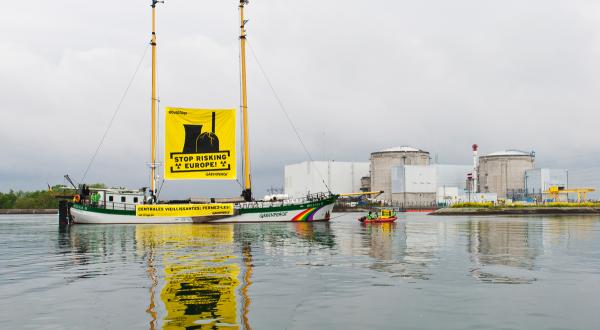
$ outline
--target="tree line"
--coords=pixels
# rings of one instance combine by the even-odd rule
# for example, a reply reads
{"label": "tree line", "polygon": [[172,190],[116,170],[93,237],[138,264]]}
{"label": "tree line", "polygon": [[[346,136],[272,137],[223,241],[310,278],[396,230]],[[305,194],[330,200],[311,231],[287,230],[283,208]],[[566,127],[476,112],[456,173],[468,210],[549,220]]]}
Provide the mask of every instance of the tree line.
{"label": "tree line", "polygon": [[[76,193],[75,189],[62,186],[54,186],[47,190],[29,191],[18,191],[10,190],[9,192],[5,193],[0,192],[0,209],[53,209],[58,208],[58,204],[60,199],[68,198]],[[106,188],[105,184],[96,184],[89,185],[92,188]]]}

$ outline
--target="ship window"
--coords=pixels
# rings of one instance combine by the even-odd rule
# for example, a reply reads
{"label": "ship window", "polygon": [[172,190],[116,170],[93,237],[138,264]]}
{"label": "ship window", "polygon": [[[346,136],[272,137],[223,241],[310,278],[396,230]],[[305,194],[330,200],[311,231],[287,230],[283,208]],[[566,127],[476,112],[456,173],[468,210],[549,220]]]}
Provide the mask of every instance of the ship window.
{"label": "ship window", "polygon": [[133,203],[138,203],[138,197],[134,197],[133,201],[135,202]]}
{"label": "ship window", "polygon": [[109,202],[113,202],[113,196],[109,196],[109,200],[108,198]]}
{"label": "ship window", "polygon": [[122,203],[126,202],[126,197],[125,196],[121,196],[121,202],[124,202]]}

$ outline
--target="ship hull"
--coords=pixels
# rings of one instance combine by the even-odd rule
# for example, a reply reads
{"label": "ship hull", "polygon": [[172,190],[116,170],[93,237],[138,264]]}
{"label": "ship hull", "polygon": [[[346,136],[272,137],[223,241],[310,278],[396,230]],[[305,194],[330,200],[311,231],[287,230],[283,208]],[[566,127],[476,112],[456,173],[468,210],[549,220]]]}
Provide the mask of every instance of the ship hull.
{"label": "ship hull", "polygon": [[205,216],[197,217],[176,216],[170,217],[148,217],[136,216],[135,211],[113,210],[98,208],[82,205],[73,205],[70,209],[71,222],[75,224],[173,224],[196,223],[252,223],[275,222],[305,222],[326,221],[330,219],[333,207],[337,196],[332,196],[327,198],[303,203],[274,205],[270,203],[263,205],[255,203],[239,204],[234,215]]}

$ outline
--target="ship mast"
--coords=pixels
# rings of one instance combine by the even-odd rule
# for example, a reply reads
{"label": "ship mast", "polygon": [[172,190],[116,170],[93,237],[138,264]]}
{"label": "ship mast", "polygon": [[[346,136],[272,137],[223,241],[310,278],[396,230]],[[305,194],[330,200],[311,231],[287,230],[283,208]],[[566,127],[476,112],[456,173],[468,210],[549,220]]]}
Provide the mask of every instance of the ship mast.
{"label": "ship mast", "polygon": [[165,1],[152,0],[152,34],[150,43],[152,47],[152,84],[151,107],[151,164],[150,162],[151,170],[151,194],[153,203],[156,195],[156,116],[158,100],[156,94],[156,18],[156,4]]}
{"label": "ship mast", "polygon": [[241,108],[243,119],[243,152],[244,162],[243,160],[244,168],[244,190],[242,191],[242,195],[246,201],[251,201],[252,197],[250,175],[249,149],[248,142],[248,117],[246,79],[246,65],[245,52],[246,34],[245,25],[247,21],[244,18],[244,5],[248,3],[248,0],[240,0],[239,8],[240,12],[240,53],[241,61],[241,85],[242,103]]}

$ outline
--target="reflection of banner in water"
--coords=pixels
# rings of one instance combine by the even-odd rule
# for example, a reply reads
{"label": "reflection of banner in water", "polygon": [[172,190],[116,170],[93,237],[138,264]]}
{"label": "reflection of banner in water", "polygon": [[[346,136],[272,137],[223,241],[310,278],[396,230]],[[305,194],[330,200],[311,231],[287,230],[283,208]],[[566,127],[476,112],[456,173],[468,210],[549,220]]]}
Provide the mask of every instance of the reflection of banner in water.
{"label": "reflection of banner in water", "polygon": [[184,329],[188,328],[213,329],[219,324],[223,326],[239,327],[236,293],[240,286],[240,265],[235,262],[233,239],[234,225],[182,225],[180,226],[136,226],[136,240],[145,246],[157,251],[164,251],[155,257],[163,260],[165,278],[160,295],[166,311],[162,326],[166,329]]}
{"label": "reflection of banner in water", "polygon": [[217,110],[203,109],[167,108],[165,123],[165,179],[236,179],[236,135],[235,131],[236,125],[236,113],[234,109],[221,109]]}

